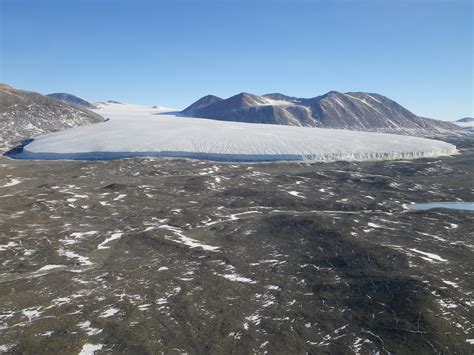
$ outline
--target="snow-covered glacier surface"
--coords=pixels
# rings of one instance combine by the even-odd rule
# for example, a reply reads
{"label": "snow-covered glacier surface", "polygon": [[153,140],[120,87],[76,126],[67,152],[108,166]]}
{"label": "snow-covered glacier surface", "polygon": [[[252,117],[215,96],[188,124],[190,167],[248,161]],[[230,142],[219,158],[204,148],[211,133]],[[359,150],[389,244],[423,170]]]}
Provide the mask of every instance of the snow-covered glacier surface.
{"label": "snow-covered glacier surface", "polygon": [[161,108],[151,108],[137,105],[108,103],[100,105],[96,112],[109,120],[103,123],[79,127],[40,136],[21,150],[11,155],[15,158],[24,159],[110,159],[145,156],[179,157],[226,161],[255,161],[300,160],[322,161],[343,160],[405,159],[423,157],[431,157],[456,153],[456,147],[446,142],[414,137],[380,133],[274,125],[239,123],[178,116]]}

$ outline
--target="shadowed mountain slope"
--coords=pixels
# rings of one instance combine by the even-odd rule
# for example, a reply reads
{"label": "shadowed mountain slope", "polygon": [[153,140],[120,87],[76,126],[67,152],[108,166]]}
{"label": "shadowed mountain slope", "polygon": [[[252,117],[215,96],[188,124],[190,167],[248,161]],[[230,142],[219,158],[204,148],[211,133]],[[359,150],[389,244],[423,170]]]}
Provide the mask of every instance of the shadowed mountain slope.
{"label": "shadowed mountain slope", "polygon": [[259,96],[247,93],[241,93],[224,100],[213,96],[206,96],[182,111],[184,115],[218,120],[314,127],[333,128],[354,130],[388,132],[407,134],[427,134],[460,131],[459,127],[452,123],[421,117],[416,115],[394,101],[384,96],[378,94],[359,92],[340,93],[334,90],[323,95],[312,98],[298,98],[276,93]]}

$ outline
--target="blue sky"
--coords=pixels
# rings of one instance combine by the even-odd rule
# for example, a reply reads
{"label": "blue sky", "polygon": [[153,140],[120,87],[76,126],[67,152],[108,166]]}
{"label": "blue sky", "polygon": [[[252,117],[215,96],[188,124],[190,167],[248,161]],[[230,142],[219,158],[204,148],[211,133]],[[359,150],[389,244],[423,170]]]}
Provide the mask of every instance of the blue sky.
{"label": "blue sky", "polygon": [[152,105],[164,105],[180,108],[209,93],[225,97],[244,91],[259,94],[278,92],[301,97],[313,97],[331,90],[377,92],[392,98],[419,115],[447,120],[473,115],[473,1],[402,0],[342,1],[262,1],[219,1],[61,0],[1,0],[1,64],[0,81],[16,87],[43,93],[68,92],[89,99],[114,100]]}

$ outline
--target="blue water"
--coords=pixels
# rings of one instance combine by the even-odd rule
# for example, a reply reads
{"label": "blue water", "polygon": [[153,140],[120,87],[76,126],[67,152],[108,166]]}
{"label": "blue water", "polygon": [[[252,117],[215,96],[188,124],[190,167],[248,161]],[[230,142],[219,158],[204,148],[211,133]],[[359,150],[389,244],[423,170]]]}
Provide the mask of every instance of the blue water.
{"label": "blue water", "polygon": [[428,210],[436,208],[454,209],[459,210],[463,210],[474,211],[474,202],[434,202],[430,203],[418,203],[407,205],[407,209],[417,211]]}

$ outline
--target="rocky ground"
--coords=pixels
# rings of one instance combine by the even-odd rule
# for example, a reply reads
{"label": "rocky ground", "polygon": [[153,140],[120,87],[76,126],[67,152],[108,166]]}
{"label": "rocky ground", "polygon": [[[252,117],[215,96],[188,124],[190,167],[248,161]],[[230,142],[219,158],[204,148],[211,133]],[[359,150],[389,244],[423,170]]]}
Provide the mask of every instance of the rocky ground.
{"label": "rocky ground", "polygon": [[409,161],[313,163],[229,164],[186,160],[150,158],[107,161],[19,161],[0,158],[0,352],[58,354],[97,353],[286,353],[472,353],[474,349],[474,245],[472,228],[474,212],[443,210],[409,212],[402,206],[411,202],[473,201],[474,145],[472,141],[453,142],[462,148],[460,156]]}

